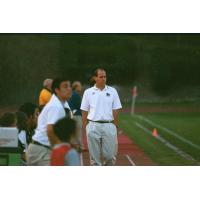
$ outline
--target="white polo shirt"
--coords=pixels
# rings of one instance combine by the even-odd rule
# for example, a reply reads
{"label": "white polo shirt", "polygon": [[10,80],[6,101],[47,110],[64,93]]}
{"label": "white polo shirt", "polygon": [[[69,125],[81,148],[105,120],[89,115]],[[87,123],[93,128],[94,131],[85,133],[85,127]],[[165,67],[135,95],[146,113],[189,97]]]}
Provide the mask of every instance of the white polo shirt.
{"label": "white polo shirt", "polygon": [[56,95],[53,95],[50,100],[43,109],[38,118],[38,124],[34,135],[32,139],[44,145],[50,146],[50,143],[47,134],[47,125],[51,125],[54,124],[60,119],[64,118],[66,115],[64,108],[66,108],[71,109],[66,101],[64,104],[60,101]]}
{"label": "white polo shirt", "polygon": [[90,88],[85,91],[83,96],[81,106],[81,110],[86,111],[88,111],[88,120],[97,121],[111,121],[114,119],[113,114],[113,110],[121,109],[122,108],[120,100],[117,92],[115,88],[111,87],[106,85],[104,89],[102,90],[99,89],[95,86]]}

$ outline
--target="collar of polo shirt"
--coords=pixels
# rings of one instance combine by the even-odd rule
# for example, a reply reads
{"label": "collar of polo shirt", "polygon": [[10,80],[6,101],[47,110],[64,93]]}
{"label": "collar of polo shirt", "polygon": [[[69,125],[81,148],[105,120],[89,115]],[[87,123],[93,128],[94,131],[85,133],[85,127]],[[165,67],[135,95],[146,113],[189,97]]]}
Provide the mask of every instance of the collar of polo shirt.
{"label": "collar of polo shirt", "polygon": [[61,104],[64,108],[69,108],[70,109],[68,102],[69,101],[62,102],[54,93],[52,96],[52,100],[55,102],[57,102],[57,104]]}
{"label": "collar of polo shirt", "polygon": [[[106,84],[104,88],[102,91],[109,89],[108,88],[108,86]],[[95,91],[96,90],[100,90],[100,89],[96,87],[96,83],[94,86]]]}

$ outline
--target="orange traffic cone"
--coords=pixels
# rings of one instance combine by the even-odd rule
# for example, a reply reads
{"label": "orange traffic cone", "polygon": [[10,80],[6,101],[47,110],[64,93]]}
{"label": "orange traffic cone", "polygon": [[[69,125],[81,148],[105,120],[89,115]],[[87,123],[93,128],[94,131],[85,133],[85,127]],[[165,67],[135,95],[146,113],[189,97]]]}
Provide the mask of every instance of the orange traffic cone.
{"label": "orange traffic cone", "polygon": [[154,128],[152,134],[154,137],[158,137],[158,132],[156,128]]}

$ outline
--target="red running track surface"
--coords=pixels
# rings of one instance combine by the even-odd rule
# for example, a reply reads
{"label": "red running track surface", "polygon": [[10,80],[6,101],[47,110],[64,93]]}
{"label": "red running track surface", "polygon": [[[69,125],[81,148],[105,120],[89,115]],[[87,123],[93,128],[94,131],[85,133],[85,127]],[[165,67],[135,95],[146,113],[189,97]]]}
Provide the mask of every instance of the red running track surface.
{"label": "red running track surface", "polygon": [[[142,149],[135,144],[125,133],[118,135],[118,152],[116,166],[135,166],[133,165],[139,166],[151,166],[156,165],[147,155],[146,156]],[[85,146],[87,150],[85,153],[84,151],[82,155],[83,159],[83,165],[88,166],[90,165],[89,153],[87,147],[87,142],[85,137],[84,142]]]}

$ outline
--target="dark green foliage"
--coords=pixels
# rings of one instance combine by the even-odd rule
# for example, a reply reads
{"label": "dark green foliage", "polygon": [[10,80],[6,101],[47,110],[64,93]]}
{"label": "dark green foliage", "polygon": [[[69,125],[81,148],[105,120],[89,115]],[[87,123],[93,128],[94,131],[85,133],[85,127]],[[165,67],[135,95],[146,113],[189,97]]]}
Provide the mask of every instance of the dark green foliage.
{"label": "dark green foliage", "polygon": [[102,67],[106,69],[108,73],[108,84],[131,85],[136,81],[144,81],[149,83],[159,95],[167,95],[173,87],[200,86],[200,35],[184,34],[0,34],[0,103],[16,104],[28,101],[37,101],[39,92],[42,86],[43,79],[48,78],[62,76],[70,77],[71,80],[79,80],[87,84],[93,71],[98,67]]}

